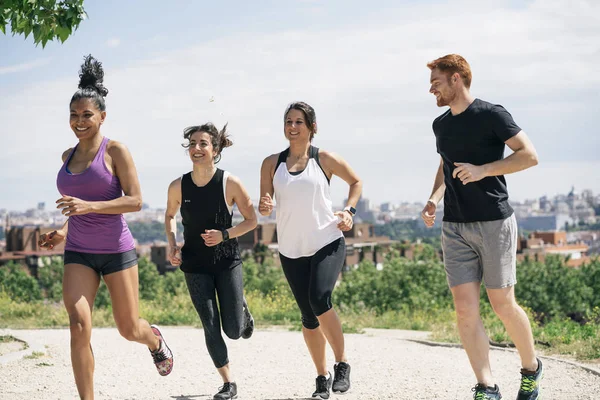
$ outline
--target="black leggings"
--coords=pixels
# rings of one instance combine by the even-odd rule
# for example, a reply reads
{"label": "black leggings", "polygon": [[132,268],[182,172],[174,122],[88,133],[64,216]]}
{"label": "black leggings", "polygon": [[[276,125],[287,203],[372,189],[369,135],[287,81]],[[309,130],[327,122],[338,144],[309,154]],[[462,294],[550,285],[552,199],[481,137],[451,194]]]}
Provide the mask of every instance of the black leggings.
{"label": "black leggings", "polygon": [[291,259],[279,254],[283,270],[301,312],[303,326],[308,329],[316,329],[319,325],[318,317],[332,308],[331,296],[338,277],[345,263],[346,245],[343,237],[320,249],[313,256]]}
{"label": "black leggings", "polygon": [[[185,278],[192,301],[201,319],[205,336],[206,346],[216,368],[220,368],[228,364],[228,354],[226,345],[221,334],[221,322],[226,335],[232,339],[239,339],[245,327],[244,313],[243,308],[244,304],[242,272],[242,263],[232,269],[222,271],[216,274],[206,273],[185,273]],[[216,295],[218,295],[219,307],[217,307]]]}

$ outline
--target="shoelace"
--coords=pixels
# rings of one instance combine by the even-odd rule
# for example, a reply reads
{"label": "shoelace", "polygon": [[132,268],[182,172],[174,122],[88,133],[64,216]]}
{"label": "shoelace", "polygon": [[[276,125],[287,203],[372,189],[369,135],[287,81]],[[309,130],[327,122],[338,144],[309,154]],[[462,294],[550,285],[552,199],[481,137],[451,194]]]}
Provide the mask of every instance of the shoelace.
{"label": "shoelace", "polygon": [[322,376],[319,376],[317,379],[317,392],[326,392],[328,391],[327,384],[327,378]]}
{"label": "shoelace", "polygon": [[537,385],[537,383],[534,377],[527,375],[522,375],[520,389],[521,392],[528,393],[532,393],[535,389]]}
{"label": "shoelace", "polygon": [[478,385],[471,389],[474,393],[473,398],[475,400],[487,400],[492,399],[485,392],[485,388],[479,385]]}
{"label": "shoelace", "polygon": [[339,380],[345,380],[348,372],[348,366],[347,368],[346,364],[340,364],[342,363],[338,364],[336,369],[337,375],[336,377],[339,377],[338,381]]}
{"label": "shoelace", "polygon": [[220,388],[218,393],[228,393],[230,390],[232,386],[230,382],[226,383],[221,387]]}
{"label": "shoelace", "polygon": [[162,340],[160,345],[159,349],[158,349],[154,351],[150,351],[153,358],[154,363],[157,363],[165,360],[168,359],[164,346],[162,346]]}

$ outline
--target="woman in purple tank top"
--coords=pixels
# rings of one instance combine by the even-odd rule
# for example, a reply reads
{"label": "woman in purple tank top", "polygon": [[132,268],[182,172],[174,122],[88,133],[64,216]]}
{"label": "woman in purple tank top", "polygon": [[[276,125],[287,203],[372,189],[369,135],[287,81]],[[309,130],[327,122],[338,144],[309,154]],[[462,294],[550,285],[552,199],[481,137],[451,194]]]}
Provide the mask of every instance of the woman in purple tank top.
{"label": "woman in purple tank top", "polygon": [[144,344],[149,348],[160,376],[170,374],[173,363],[173,357],[158,328],[139,318],[138,305],[138,268],[134,241],[122,213],[139,211],[142,203],[140,187],[135,166],[128,149],[122,144],[102,136],[100,129],[106,117],[104,96],[109,92],[103,85],[103,73],[102,64],[89,55],[81,67],[79,89],[73,96],[70,103],[70,125],[78,140],[77,146],[62,153],[63,164],[57,176],[57,186],[61,196],[57,201],[58,207],[68,219],[63,228],[40,237],[40,246],[51,249],[66,238],[64,262],[63,299],[69,316],[71,337],[71,359],[77,388],[81,399],[94,399],[93,383],[94,359],[90,343],[91,334],[92,308],[102,275],[110,293],[115,322],[119,331],[124,338]]}

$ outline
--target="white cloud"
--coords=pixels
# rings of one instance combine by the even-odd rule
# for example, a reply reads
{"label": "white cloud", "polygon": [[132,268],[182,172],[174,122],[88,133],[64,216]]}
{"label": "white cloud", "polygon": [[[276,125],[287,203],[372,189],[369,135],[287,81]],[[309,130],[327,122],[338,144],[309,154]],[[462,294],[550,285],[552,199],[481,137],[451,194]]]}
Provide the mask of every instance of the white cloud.
{"label": "white cloud", "polygon": [[[569,187],[567,171],[581,175],[593,164],[570,164],[570,168],[556,168],[565,153],[572,159],[587,156],[591,145],[600,141],[588,132],[570,132],[571,143],[553,126],[588,117],[591,127],[590,105],[600,88],[600,77],[595,66],[600,65],[600,6],[589,1],[537,1],[525,8],[509,9],[487,2],[454,2],[449,5],[412,5],[371,15],[367,21],[350,21],[339,29],[282,31],[268,34],[238,33],[189,48],[161,52],[159,57],[133,61],[119,70],[105,64],[105,82],[111,93],[107,99],[108,117],[103,133],[128,145],[137,164],[145,200],[155,207],[165,202],[167,183],[191,167],[180,145],[183,127],[211,120],[220,126],[228,121],[235,145],[224,151],[222,166],[241,178],[254,198],[258,197],[259,170],[263,157],[286,148],[282,132],[282,114],[289,101],[304,100],[315,106],[320,127],[315,145],[342,154],[365,181],[365,196],[377,201],[420,200],[428,197],[438,160],[430,122],[441,112],[428,92],[429,73],[425,62],[454,51],[463,54],[474,68],[473,92],[476,96],[506,105],[537,146],[543,163],[534,170],[553,174],[552,184]],[[36,192],[46,200],[55,192],[54,182],[61,152],[75,142],[67,124],[67,103],[77,79],[76,75],[67,81],[43,84],[0,98],[0,147],[12,150],[0,153],[0,162],[17,166],[22,176],[35,176]],[[512,197],[521,198],[544,194],[549,179],[533,182],[523,181],[521,177],[536,176],[526,172],[509,181]],[[348,190],[338,179],[332,184],[334,200],[340,202]],[[588,179],[588,187],[600,191],[597,167],[594,179]],[[14,195],[14,199],[32,198],[23,185],[23,191]],[[6,182],[9,172],[2,170],[0,180]],[[580,144],[577,134],[589,142]],[[12,200],[16,207],[24,200]]]}
{"label": "white cloud", "polygon": [[42,58],[30,62],[7,66],[0,66],[0,75],[28,71],[48,64],[52,60],[49,58]]}

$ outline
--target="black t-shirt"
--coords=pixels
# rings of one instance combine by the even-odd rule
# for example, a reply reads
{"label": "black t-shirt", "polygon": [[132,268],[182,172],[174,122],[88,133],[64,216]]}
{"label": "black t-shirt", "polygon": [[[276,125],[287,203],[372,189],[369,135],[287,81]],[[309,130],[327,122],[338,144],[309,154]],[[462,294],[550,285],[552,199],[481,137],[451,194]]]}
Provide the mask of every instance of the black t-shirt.
{"label": "black t-shirt", "polygon": [[191,172],[183,175],[181,183],[182,193],[181,215],[184,232],[184,245],[182,249],[182,263],[180,269],[185,272],[192,273],[214,273],[233,268],[242,263],[237,237],[212,247],[206,246],[203,239],[200,235],[208,229],[222,230],[232,228],[232,215],[228,209],[224,192],[224,171],[218,168],[212,178],[204,187],[196,186],[191,177]]}
{"label": "black t-shirt", "polygon": [[443,159],[444,180],[446,187],[444,199],[444,221],[455,222],[464,222],[487,221],[505,219],[514,212],[508,202],[508,192],[504,176],[487,177],[479,181],[463,185],[458,177],[452,178],[452,172],[456,167],[453,163],[460,162],[482,165],[503,159],[506,141],[521,131],[508,111],[501,106],[476,99],[464,112],[453,116],[449,110],[434,120],[433,129],[436,139],[437,151]]}

